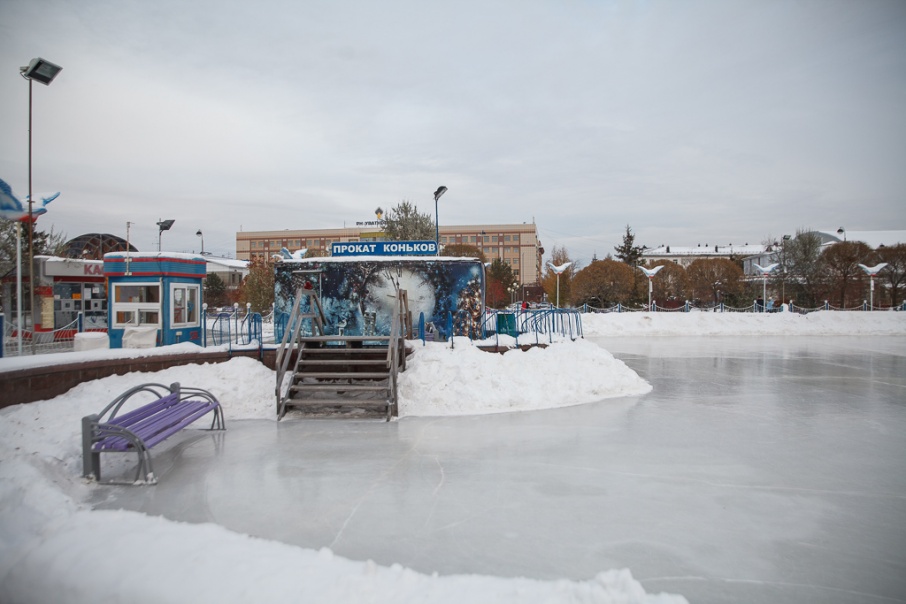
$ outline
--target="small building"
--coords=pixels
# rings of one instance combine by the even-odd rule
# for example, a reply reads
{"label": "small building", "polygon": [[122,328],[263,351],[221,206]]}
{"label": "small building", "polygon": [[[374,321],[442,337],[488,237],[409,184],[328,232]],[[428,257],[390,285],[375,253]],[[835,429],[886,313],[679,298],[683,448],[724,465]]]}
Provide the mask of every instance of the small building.
{"label": "small building", "polygon": [[[34,325],[36,331],[49,331],[69,327],[77,320],[79,313],[83,313],[84,329],[102,329],[106,327],[107,311],[107,295],[102,261],[39,255],[34,257],[34,271],[36,275],[34,286],[35,318]],[[3,313],[8,317],[13,317],[14,294],[16,287],[16,274],[14,270],[3,277]],[[31,272],[26,270],[22,282],[23,294],[22,309],[27,313]]]}
{"label": "small building", "polygon": [[109,283],[108,331],[111,348],[159,346],[189,341],[200,345],[202,341],[201,308],[202,298],[202,281],[206,274],[206,262],[204,257],[195,254],[175,253],[117,253],[104,254],[104,274]]}
{"label": "small building", "polygon": [[[420,316],[446,337],[447,326],[452,320],[454,333],[475,333],[480,327],[484,309],[485,280],[484,267],[478,259],[427,255],[400,255],[399,247],[414,243],[423,243],[436,250],[435,241],[425,242],[396,242],[364,244],[334,244],[332,257],[300,259],[285,259],[275,264],[275,311],[278,316],[289,315],[298,288],[316,295],[324,311],[328,335],[388,335],[400,290],[407,291],[408,307],[413,324],[418,324]],[[343,247],[356,248],[351,256],[340,255]]]}

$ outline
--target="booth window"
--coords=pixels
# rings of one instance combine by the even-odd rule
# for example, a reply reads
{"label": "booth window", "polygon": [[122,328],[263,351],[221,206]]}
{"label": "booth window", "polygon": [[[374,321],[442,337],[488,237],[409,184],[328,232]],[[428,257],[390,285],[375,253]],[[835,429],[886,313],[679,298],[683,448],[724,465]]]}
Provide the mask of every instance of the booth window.
{"label": "booth window", "polygon": [[198,302],[200,295],[200,285],[178,284],[171,284],[171,315],[170,319],[171,327],[187,327],[199,325],[199,306]]}
{"label": "booth window", "polygon": [[161,295],[160,294],[160,283],[124,283],[120,284],[113,284],[113,302],[114,306],[111,314],[114,318],[114,328],[122,328],[132,325],[149,325],[160,326]]}

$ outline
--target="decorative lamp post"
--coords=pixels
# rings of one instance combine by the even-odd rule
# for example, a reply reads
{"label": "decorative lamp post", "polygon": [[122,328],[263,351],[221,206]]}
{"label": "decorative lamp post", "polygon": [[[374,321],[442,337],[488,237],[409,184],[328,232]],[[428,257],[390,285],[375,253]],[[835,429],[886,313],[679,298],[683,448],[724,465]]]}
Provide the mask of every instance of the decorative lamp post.
{"label": "decorative lamp post", "polygon": [[763,267],[756,263],[753,263],[753,266],[760,271],[763,279],[763,287],[762,308],[762,312],[764,312],[766,303],[766,283],[768,275],[780,264],[776,263],[773,263],[765,267]]}
{"label": "decorative lamp post", "polygon": [[844,243],[846,240],[846,233],[845,228],[841,226],[841,227],[838,228],[837,233],[838,235],[842,235]]}
{"label": "decorative lamp post", "polygon": [[870,276],[870,310],[873,310],[874,277],[878,274],[878,272],[887,266],[887,263],[881,263],[873,267],[867,267],[866,265],[860,264],[858,265],[864,272]]}
{"label": "decorative lamp post", "polygon": [[204,242],[203,233],[201,229],[199,229],[196,233],[197,236],[201,238],[201,255],[203,256],[205,255],[204,246]]}
{"label": "decorative lamp post", "polygon": [[787,243],[792,237],[789,235],[783,235],[782,239],[781,256],[781,269],[782,273],[781,280],[781,303],[785,303],[785,287],[786,273],[787,267],[785,257],[785,247]]}
{"label": "decorative lamp post", "polygon": [[659,265],[650,269],[640,266],[639,265],[639,269],[643,271],[647,277],[649,285],[648,292],[648,310],[650,311],[652,302],[653,280],[654,276],[665,266],[663,265]]}
{"label": "decorative lamp post", "polygon": [[170,219],[166,220],[160,220],[157,224],[159,228],[159,233],[158,252],[161,252],[161,238],[162,232],[170,229],[175,222],[175,219]]}
{"label": "decorative lamp post", "polygon": [[447,190],[447,186],[441,186],[434,192],[435,206],[435,215],[436,235],[435,239],[437,248],[436,250],[436,254],[439,255],[439,230],[438,207],[438,202],[440,198]]}
{"label": "decorative lamp post", "polygon": [[[36,81],[46,86],[52,82],[63,68],[39,57],[31,60],[28,66],[20,67],[20,75],[29,81],[28,143],[28,210],[29,252],[28,256],[29,268],[29,289],[30,309],[32,317],[32,330],[35,326],[34,307],[34,285],[35,277],[33,268],[34,248],[33,250],[34,228],[32,178],[32,82]],[[33,351],[35,340],[33,336],[32,341]],[[22,326],[20,317],[20,331]]]}
{"label": "decorative lamp post", "polygon": [[553,265],[548,262],[548,266],[554,271],[557,276],[556,306],[558,308],[560,307],[559,302],[560,276],[565,270],[571,266],[572,262],[570,261],[565,263],[561,265]]}

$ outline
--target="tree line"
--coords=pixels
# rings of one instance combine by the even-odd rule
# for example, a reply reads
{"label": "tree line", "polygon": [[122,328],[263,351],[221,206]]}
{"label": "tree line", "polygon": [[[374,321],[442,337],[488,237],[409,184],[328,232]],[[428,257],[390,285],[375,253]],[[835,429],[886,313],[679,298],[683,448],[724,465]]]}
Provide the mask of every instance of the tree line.
{"label": "tree line", "polygon": [[[643,248],[634,244],[634,235],[627,225],[622,244],[614,248],[615,254],[582,267],[574,262],[560,277],[560,305],[606,308],[617,305],[646,305],[648,300],[647,276],[637,267],[664,266],[653,279],[652,299],[661,307],[680,307],[687,301],[699,306],[713,306],[721,303],[735,307],[746,307],[762,297],[763,283],[761,276],[745,276],[742,257],[696,259],[685,267],[668,260],[643,262]],[[844,308],[856,307],[869,299],[870,278],[858,265],[875,266],[883,262],[888,265],[876,275],[875,305],[895,306],[903,302],[906,276],[906,244],[873,248],[860,241],[846,241],[824,246],[818,233],[803,229],[784,243],[770,244],[771,263],[778,264],[767,279],[768,297],[808,308],[820,307],[826,301],[834,306]],[[556,294],[556,275],[548,266],[541,282],[549,300],[554,301]],[[565,248],[553,247],[550,264],[560,265],[571,260]]]}

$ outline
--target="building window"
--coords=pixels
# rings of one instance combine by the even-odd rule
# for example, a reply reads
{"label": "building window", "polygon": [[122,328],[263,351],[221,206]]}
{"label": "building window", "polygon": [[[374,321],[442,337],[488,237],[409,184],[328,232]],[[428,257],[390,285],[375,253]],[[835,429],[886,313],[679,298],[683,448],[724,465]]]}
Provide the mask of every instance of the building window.
{"label": "building window", "polygon": [[510,240],[511,242],[511,237],[510,235],[506,235],[505,237],[505,241],[509,242]]}
{"label": "building window", "polygon": [[170,297],[171,295],[170,319],[171,327],[175,328],[184,327],[194,327],[200,325],[198,307],[198,302],[200,295],[200,286],[189,284],[171,284]]}
{"label": "building window", "polygon": [[160,283],[123,283],[113,285],[113,302],[114,306],[111,313],[114,318],[113,328],[124,328],[131,325],[143,325],[160,326]]}

